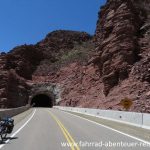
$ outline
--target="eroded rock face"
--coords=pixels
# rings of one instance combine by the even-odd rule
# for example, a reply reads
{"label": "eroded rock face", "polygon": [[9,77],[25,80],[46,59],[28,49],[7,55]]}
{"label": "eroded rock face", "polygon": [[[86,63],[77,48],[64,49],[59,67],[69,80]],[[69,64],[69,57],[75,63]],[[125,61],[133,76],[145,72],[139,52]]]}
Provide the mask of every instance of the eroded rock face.
{"label": "eroded rock face", "polygon": [[[75,45],[81,44],[84,42],[91,40],[91,36],[84,32],[68,31],[61,30],[50,33],[46,37],[46,38],[35,45],[27,45],[19,46],[10,51],[8,54],[2,53],[0,55],[0,108],[17,107],[22,106],[27,104],[29,100],[30,91],[33,85],[27,84],[31,82],[33,74],[41,75],[49,74],[49,69],[53,63],[57,62],[63,55],[65,52],[65,54],[74,48]],[[60,100],[60,98],[56,96],[56,99]],[[56,92],[57,90],[53,92],[55,93]],[[45,85],[44,82],[43,85]]]}
{"label": "eroded rock face", "polygon": [[[48,34],[44,40],[40,41],[37,45],[42,51],[44,55],[44,58],[38,66],[35,72],[34,71],[34,75],[46,76],[47,74],[51,74],[51,73],[59,68],[61,68],[62,63],[63,65],[63,60],[66,59],[67,59],[68,55],[72,55],[73,58],[73,54],[77,52],[79,48],[80,49],[82,48],[84,49],[89,47],[90,49],[90,44],[86,46],[83,44],[92,40],[92,36],[91,36],[85,32],[81,32],[64,30],[57,30],[59,31],[55,31]],[[68,63],[70,63],[69,61]]]}
{"label": "eroded rock face", "polygon": [[5,68],[6,70],[13,69],[15,70],[17,74],[26,79],[32,80],[32,75],[36,68],[39,64],[40,62],[43,58],[43,53],[41,49],[37,46],[29,45],[24,45],[15,48],[5,56],[6,61],[5,64]]}
{"label": "eroded rock face", "polygon": [[5,108],[6,107],[8,102],[7,97],[7,91],[6,90],[8,78],[8,71],[4,69],[6,60],[5,59],[5,58],[1,53],[0,58],[0,102],[1,108]]}
{"label": "eroded rock face", "polygon": [[126,97],[132,100],[133,104],[129,110],[139,112],[150,112],[150,41],[150,7],[149,0],[108,0],[105,6],[102,7],[99,13],[99,18],[94,38],[83,32],[65,31],[61,30],[53,32],[47,35],[46,38],[35,45],[26,46],[26,45],[18,47],[9,53],[0,55],[0,103],[1,107],[14,107],[23,105],[27,103],[30,95],[34,95],[31,89],[36,85],[38,85],[35,94],[46,91],[45,89],[46,85],[59,85],[54,92],[59,97],[55,98],[60,105],[77,107],[89,107],[105,109],[124,110],[123,106],[120,105],[120,101]]}
{"label": "eroded rock face", "polygon": [[29,99],[28,90],[31,88],[26,84],[26,80],[18,75],[15,70],[11,69],[10,71],[9,69],[8,76],[7,86],[6,88],[7,94],[8,104],[7,102],[7,107],[12,108],[16,107],[25,106],[27,103],[28,105],[28,97]]}
{"label": "eroded rock face", "polygon": [[0,107],[3,108],[10,108],[23,106],[27,104],[28,102],[29,96],[28,91],[30,88],[31,87],[27,85],[26,82],[27,79],[32,79],[32,74],[36,67],[39,63],[43,56],[43,55],[42,51],[38,51],[40,50],[35,46],[29,46],[25,45],[23,46],[17,47],[7,54],[2,53],[0,56]]}
{"label": "eroded rock face", "polygon": [[38,43],[37,44],[43,51],[45,55],[45,58],[53,58],[58,59],[57,57],[66,51],[68,51],[73,48],[75,43],[80,43],[85,42],[91,39],[92,37],[88,34],[85,32],[70,31],[66,30],[59,30],[49,33],[46,37],[46,38]]}
{"label": "eroded rock face", "polygon": [[20,76],[16,74],[16,71],[12,69],[8,70],[4,69],[6,68],[6,57],[0,56],[0,107],[3,108],[19,107],[20,106],[26,105],[28,100],[28,87],[25,81],[26,80],[20,77]]}
{"label": "eroded rock face", "polygon": [[[42,82],[49,82],[49,81],[54,84],[59,85],[60,92],[61,94],[61,98],[59,102],[59,104],[64,106],[68,106],[77,107],[75,106],[82,107],[94,107],[99,108],[101,104],[102,107],[105,99],[105,97],[103,93],[103,86],[101,80],[99,76],[99,72],[97,72],[97,66],[96,68],[92,65],[85,66],[80,64],[77,62],[74,63],[68,64],[67,66],[63,67],[54,74],[49,76],[48,75],[43,77],[44,76],[35,76],[33,77],[33,81],[38,83],[39,81]],[[100,98],[104,97],[103,98],[103,99]]]}
{"label": "eroded rock face", "polygon": [[115,0],[109,0],[106,4],[101,10],[99,14],[99,18],[100,18],[97,24],[95,39],[97,47],[97,50],[99,54],[99,59],[98,63],[105,87],[104,91],[106,95],[108,94],[111,88],[118,84],[120,80],[123,80],[127,78],[129,74],[131,68],[134,63],[140,60],[139,54],[141,50],[141,49],[139,41],[142,35],[141,34],[140,30],[144,23],[147,17],[147,16],[143,7],[141,7],[141,1],[121,0],[113,1]]}
{"label": "eroded rock face", "polygon": [[41,81],[49,81],[60,84],[63,90],[60,105],[68,106],[89,107],[107,109],[124,110],[122,105],[120,105],[120,101],[126,97],[130,98],[133,102],[133,105],[130,110],[132,111],[145,112],[150,112],[149,91],[150,91],[149,76],[149,47],[150,49],[149,40],[149,19],[148,13],[150,9],[147,1],[119,0],[109,0],[106,4],[101,10],[99,14],[99,19],[94,40],[95,41],[97,54],[93,56],[85,66],[77,63],[68,64],[66,67],[63,67],[54,74],[50,74],[50,76],[37,76],[33,79]]}

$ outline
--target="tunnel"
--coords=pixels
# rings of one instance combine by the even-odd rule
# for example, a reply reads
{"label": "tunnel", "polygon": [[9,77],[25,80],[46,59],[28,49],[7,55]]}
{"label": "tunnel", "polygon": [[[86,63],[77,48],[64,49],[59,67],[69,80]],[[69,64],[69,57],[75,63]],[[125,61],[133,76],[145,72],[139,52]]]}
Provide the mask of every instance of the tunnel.
{"label": "tunnel", "polygon": [[31,102],[31,106],[36,107],[53,107],[53,103],[52,99],[48,96],[44,94],[37,94],[39,95],[35,95],[32,99]]}

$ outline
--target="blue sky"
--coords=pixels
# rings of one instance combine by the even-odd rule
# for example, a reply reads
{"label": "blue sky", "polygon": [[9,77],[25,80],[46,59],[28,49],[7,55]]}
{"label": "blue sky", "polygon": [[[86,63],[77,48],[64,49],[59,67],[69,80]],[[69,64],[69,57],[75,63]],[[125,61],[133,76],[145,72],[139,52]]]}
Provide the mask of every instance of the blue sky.
{"label": "blue sky", "polygon": [[24,44],[34,44],[43,39],[49,32],[60,29],[70,30],[85,31],[91,34],[94,34],[100,6],[104,4],[106,0],[0,0],[0,52],[5,51],[10,51],[13,47]]}

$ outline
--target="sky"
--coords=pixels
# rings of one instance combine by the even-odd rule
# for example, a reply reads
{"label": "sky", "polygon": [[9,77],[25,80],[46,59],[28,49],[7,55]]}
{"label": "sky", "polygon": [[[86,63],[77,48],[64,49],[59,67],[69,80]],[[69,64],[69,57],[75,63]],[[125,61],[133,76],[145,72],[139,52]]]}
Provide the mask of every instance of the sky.
{"label": "sky", "polygon": [[106,0],[0,0],[0,52],[7,52],[13,48],[19,45],[26,44],[34,44],[43,39],[50,32],[61,29],[67,30],[84,31],[90,34],[94,34],[96,28],[96,24],[98,17],[98,12],[101,5],[104,5]]}

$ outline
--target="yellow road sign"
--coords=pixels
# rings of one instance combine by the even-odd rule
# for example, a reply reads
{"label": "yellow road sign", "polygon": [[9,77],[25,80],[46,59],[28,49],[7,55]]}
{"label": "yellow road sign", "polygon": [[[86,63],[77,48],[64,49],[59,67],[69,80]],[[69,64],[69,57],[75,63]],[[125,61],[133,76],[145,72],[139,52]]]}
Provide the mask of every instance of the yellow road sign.
{"label": "yellow road sign", "polygon": [[121,100],[120,103],[126,110],[130,109],[130,107],[131,107],[133,103],[131,99],[127,98],[125,98]]}

